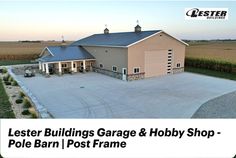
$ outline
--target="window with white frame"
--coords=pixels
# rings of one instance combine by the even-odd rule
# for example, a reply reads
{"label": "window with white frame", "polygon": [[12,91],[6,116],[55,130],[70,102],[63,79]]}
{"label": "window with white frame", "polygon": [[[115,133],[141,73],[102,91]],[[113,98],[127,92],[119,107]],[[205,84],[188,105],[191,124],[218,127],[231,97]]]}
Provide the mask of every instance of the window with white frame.
{"label": "window with white frame", "polygon": [[134,69],[133,67],[133,73],[136,74],[140,73],[140,68],[139,67],[135,67]]}
{"label": "window with white frame", "polygon": [[103,68],[104,67],[102,63],[100,63],[99,66],[101,68]]}
{"label": "window with white frame", "polygon": [[67,66],[67,64],[61,64],[62,69],[63,68],[66,68]]}
{"label": "window with white frame", "polygon": [[117,72],[117,67],[116,66],[112,66],[112,71]]}

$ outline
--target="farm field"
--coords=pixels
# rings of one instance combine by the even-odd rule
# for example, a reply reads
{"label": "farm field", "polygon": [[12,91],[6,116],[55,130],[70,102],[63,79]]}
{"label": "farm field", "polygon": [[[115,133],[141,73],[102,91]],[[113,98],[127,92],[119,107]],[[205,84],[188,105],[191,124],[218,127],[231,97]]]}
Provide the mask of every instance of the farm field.
{"label": "farm field", "polygon": [[[18,64],[25,63],[30,63],[30,60],[37,58],[38,56],[41,52],[44,47],[49,46],[54,46],[59,45],[62,43],[58,41],[44,41],[39,43],[27,42],[20,42],[14,41],[16,42],[0,42],[0,65]],[[226,61],[236,63],[236,41],[212,41],[200,42],[196,41],[198,42],[189,42],[189,46],[187,47],[186,48],[186,57],[189,58],[198,58],[213,59],[222,61]],[[73,43],[72,42],[72,41],[68,41],[67,44]]]}
{"label": "farm field", "polygon": [[186,48],[186,57],[193,58],[199,58],[212,59],[222,61],[226,61],[236,63],[236,41],[208,41],[206,42],[189,42],[189,46],[187,47]]}
{"label": "farm field", "polygon": [[[57,41],[55,42],[50,42],[44,41],[42,42],[35,43],[33,42],[0,42],[0,60],[31,60],[37,58],[38,56],[41,52],[44,47],[49,46],[54,46],[59,45],[62,43]],[[71,43],[72,42],[67,42],[67,44]]]}

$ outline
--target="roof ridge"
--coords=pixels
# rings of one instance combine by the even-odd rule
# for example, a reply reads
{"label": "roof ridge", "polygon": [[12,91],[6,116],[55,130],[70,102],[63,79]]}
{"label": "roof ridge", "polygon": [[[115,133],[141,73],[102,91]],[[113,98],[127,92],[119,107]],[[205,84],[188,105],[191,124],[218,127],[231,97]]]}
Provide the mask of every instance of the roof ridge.
{"label": "roof ridge", "polygon": [[[113,34],[126,33],[134,33],[138,34],[144,32],[157,32],[162,30],[144,30],[146,31],[136,32],[132,31],[126,32],[112,32],[106,35]],[[104,35],[104,33],[100,33],[96,34],[93,34],[90,36],[95,35]],[[89,37],[89,36],[88,35],[88,37]],[[86,37],[85,36],[85,38],[86,38]]]}
{"label": "roof ridge", "polygon": [[76,45],[67,45],[63,46],[57,45],[59,46],[47,46],[48,48],[51,47],[64,47],[62,48],[69,47],[80,47]]}

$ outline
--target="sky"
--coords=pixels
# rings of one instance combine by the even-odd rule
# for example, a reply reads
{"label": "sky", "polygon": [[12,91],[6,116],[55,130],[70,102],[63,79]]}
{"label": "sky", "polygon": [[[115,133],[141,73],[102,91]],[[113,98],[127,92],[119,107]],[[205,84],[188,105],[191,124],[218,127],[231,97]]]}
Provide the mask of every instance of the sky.
{"label": "sky", "polygon": [[[236,39],[236,1],[163,1],[82,1],[0,1],[0,41],[37,40],[61,40],[62,34],[66,40],[76,40],[91,35],[91,34],[102,33],[106,23],[110,32],[120,32],[133,31],[138,19],[142,30],[158,30],[160,29],[178,38],[183,39]],[[193,8],[191,7],[212,8],[229,8],[229,20],[185,20],[184,13],[185,8]]]}

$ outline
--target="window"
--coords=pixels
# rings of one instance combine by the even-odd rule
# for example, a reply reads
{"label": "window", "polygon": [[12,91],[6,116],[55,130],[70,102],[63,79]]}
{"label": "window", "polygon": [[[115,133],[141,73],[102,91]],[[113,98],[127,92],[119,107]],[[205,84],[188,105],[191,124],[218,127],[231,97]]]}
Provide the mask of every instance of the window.
{"label": "window", "polygon": [[99,64],[99,67],[102,68],[103,68],[103,64]]}
{"label": "window", "polygon": [[133,68],[134,72],[133,70],[134,74],[140,73],[140,68],[134,68],[134,70]]}
{"label": "window", "polygon": [[73,64],[73,68],[76,68],[76,64]]}
{"label": "window", "polygon": [[169,52],[168,55],[172,55],[172,52]]}
{"label": "window", "polygon": [[93,62],[92,63],[91,61],[90,66],[93,66]]}
{"label": "window", "polygon": [[171,56],[168,56],[168,58],[171,58]]}
{"label": "window", "polygon": [[169,71],[172,69],[167,69]]}
{"label": "window", "polygon": [[105,50],[106,53],[108,53],[108,50]]}
{"label": "window", "polygon": [[63,68],[67,67],[67,64],[61,64],[62,69]]}
{"label": "window", "polygon": [[83,66],[83,62],[81,62],[80,65]]}
{"label": "window", "polygon": [[180,67],[180,63],[177,63],[177,67]]}
{"label": "window", "polygon": [[171,61],[171,59],[168,59],[168,61]]}
{"label": "window", "polygon": [[172,49],[167,50],[170,51],[172,51]]}
{"label": "window", "polygon": [[168,64],[171,64],[171,62],[168,62]]}
{"label": "window", "polygon": [[168,67],[171,67],[171,65],[168,65]]}
{"label": "window", "polygon": [[117,72],[117,67],[116,66],[112,66],[112,71]]}

